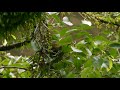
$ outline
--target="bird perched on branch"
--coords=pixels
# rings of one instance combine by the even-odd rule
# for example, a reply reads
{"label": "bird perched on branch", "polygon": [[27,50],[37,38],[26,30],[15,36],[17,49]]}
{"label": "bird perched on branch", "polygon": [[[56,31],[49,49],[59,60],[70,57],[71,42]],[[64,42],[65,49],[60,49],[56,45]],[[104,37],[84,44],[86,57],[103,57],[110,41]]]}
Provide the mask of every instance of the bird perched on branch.
{"label": "bird perched on branch", "polygon": [[56,40],[52,40],[51,45],[52,46],[51,50],[56,53],[62,48],[58,43]]}
{"label": "bird perched on branch", "polygon": [[[50,52],[50,57],[54,58],[55,56],[55,58],[60,59],[61,58],[63,54],[62,50],[62,46],[60,46],[56,40],[53,40],[51,44],[52,44],[51,53]],[[58,58],[58,57],[59,57],[60,58]]]}

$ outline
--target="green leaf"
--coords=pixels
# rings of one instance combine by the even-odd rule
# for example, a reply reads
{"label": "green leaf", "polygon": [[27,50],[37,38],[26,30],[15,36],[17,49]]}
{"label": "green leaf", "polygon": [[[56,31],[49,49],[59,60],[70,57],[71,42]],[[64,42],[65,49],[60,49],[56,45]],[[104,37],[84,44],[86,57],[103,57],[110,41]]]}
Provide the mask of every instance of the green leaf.
{"label": "green leaf", "polygon": [[71,50],[70,46],[66,45],[63,45],[62,47],[62,51],[65,53],[69,53]]}
{"label": "green leaf", "polygon": [[79,26],[74,26],[75,29],[84,30],[90,30],[94,27],[84,24],[80,24]]}
{"label": "green leaf", "polygon": [[65,35],[68,30],[67,28],[62,28],[64,29],[60,30],[60,35],[63,36]]}
{"label": "green leaf", "polygon": [[81,50],[80,50],[72,46],[71,45],[71,50],[72,48],[73,52],[76,52],[81,53],[83,51]]}
{"label": "green leaf", "polygon": [[88,52],[88,56],[92,56],[92,53],[87,47],[86,50]]}
{"label": "green leaf", "polygon": [[93,55],[96,55],[102,53],[101,49],[99,48],[94,48],[92,51]]}
{"label": "green leaf", "polygon": [[79,55],[86,58],[87,55],[86,52],[81,52]]}
{"label": "green leaf", "polygon": [[108,71],[112,68],[113,64],[112,60],[109,60],[109,70]]}
{"label": "green leaf", "polygon": [[95,72],[94,71],[91,71],[90,73],[89,71],[88,78],[97,78],[97,76]]}
{"label": "green leaf", "polygon": [[101,71],[95,70],[95,77],[98,78],[102,78],[102,76],[100,72]]}
{"label": "green leaf", "polygon": [[100,69],[101,69],[102,63],[104,67],[103,61],[104,63],[104,60],[99,56],[94,56],[93,59],[93,64],[95,68]]}
{"label": "green leaf", "polygon": [[107,52],[107,54],[113,56],[113,57],[117,57],[118,55],[118,51],[114,48],[110,48]]}
{"label": "green leaf", "polygon": [[72,36],[73,40],[83,39],[87,37],[91,38],[90,37],[90,34],[87,32],[85,32],[75,31],[73,35],[72,33],[73,38]]}
{"label": "green leaf", "polygon": [[59,70],[60,69],[64,68],[69,64],[66,62],[60,62],[53,65],[54,68]]}
{"label": "green leaf", "polygon": [[66,77],[69,78],[75,78],[76,76],[74,73],[70,72],[69,72]]}
{"label": "green leaf", "polygon": [[81,78],[88,78],[89,76],[93,71],[91,66],[89,67],[87,67],[82,70],[80,76],[81,74]]}
{"label": "green leaf", "polygon": [[86,20],[82,20],[82,24],[85,24],[91,26],[92,24],[90,21]]}
{"label": "green leaf", "polygon": [[23,78],[30,78],[31,74],[29,71],[25,71],[25,72],[20,73],[20,76]]}
{"label": "green leaf", "polygon": [[17,40],[15,39],[17,38],[13,35],[11,35],[13,39]]}
{"label": "green leaf", "polygon": [[59,40],[59,37],[55,34],[53,35],[52,36],[52,40]]}
{"label": "green leaf", "polygon": [[3,46],[6,46],[7,44],[7,40],[5,39],[4,38]]}
{"label": "green leaf", "polygon": [[76,69],[80,70],[82,64],[82,60],[74,59],[74,61],[73,62],[76,68]]}
{"label": "green leaf", "polygon": [[84,65],[84,67],[91,67],[89,66],[93,65],[93,61],[91,60],[87,60],[87,61]]}
{"label": "green leaf", "polygon": [[50,15],[57,14],[58,16],[58,12],[46,12]]}
{"label": "green leaf", "polygon": [[59,16],[55,14],[50,15],[55,19],[57,23],[63,24],[63,23]]}
{"label": "green leaf", "polygon": [[69,20],[67,16],[63,17],[63,22],[68,25],[71,26],[73,25]]}
{"label": "green leaf", "polygon": [[8,65],[9,61],[8,59],[4,59],[0,64],[4,65]]}
{"label": "green leaf", "polygon": [[113,48],[120,49],[120,43],[113,43],[109,45],[109,46]]}
{"label": "green leaf", "polygon": [[73,32],[79,30],[77,29],[71,29],[66,32],[67,33]]}
{"label": "green leaf", "polygon": [[21,63],[17,63],[9,65],[12,66],[23,68],[28,68],[29,64],[25,62]]}
{"label": "green leaf", "polygon": [[62,76],[66,75],[66,73],[62,68],[60,71],[59,69],[61,76]]}
{"label": "green leaf", "polygon": [[106,61],[106,59],[103,60],[105,60],[103,64],[101,65],[101,69],[104,68],[105,68],[107,72],[110,71],[113,66],[113,63],[111,59],[110,59]]}
{"label": "green leaf", "polygon": [[62,38],[59,42],[60,45],[64,45],[69,44],[72,42],[72,37],[71,36],[67,36],[64,38]]}
{"label": "green leaf", "polygon": [[95,36],[94,39],[94,41],[100,41],[101,43],[104,42],[109,42],[109,41],[106,37],[102,36]]}

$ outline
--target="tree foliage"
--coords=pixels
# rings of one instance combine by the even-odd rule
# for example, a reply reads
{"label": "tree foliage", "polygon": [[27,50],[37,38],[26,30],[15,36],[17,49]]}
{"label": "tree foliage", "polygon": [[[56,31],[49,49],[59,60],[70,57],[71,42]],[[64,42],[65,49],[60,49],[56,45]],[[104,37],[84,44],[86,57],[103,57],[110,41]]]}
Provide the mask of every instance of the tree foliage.
{"label": "tree foliage", "polygon": [[[79,16],[83,18],[78,25],[74,25],[74,23],[70,21],[70,15],[75,14],[72,12],[29,12],[31,13],[23,12],[1,12],[0,17],[0,33],[2,44],[0,47],[1,52],[0,53],[0,77],[3,78],[116,78],[120,77],[119,69],[120,61],[119,63],[120,55],[120,31],[119,27],[120,17],[120,12],[77,12]],[[34,55],[30,56],[14,56],[7,52],[7,50],[19,48],[21,51],[21,47],[27,46],[30,50],[31,46],[30,45],[31,40],[33,45],[33,50],[36,50]],[[7,48],[4,51],[3,48]]]}

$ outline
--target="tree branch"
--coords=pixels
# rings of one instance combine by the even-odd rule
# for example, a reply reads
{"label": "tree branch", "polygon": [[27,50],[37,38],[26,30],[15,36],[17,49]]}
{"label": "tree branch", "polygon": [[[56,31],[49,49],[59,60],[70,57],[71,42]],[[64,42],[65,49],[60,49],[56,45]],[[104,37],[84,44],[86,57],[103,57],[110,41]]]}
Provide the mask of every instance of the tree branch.
{"label": "tree branch", "polygon": [[96,19],[102,23],[115,25],[119,27],[120,25],[118,22],[109,22],[103,19],[99,18],[96,16],[94,16],[90,14],[86,13],[81,13],[84,15],[85,14],[92,18],[94,17]]}
{"label": "tree branch", "polygon": [[99,18],[95,17],[98,21],[102,22],[102,23],[115,25],[119,27],[120,25],[120,24],[119,24],[116,22],[109,22]]}
{"label": "tree branch", "polygon": [[9,45],[5,46],[0,46],[0,51],[5,51],[10,50],[16,48],[18,48],[29,43],[30,43],[31,40],[27,40],[22,42],[21,42]]}
{"label": "tree branch", "polygon": [[5,68],[15,68],[20,69],[29,70],[27,68],[23,68],[14,66],[1,66],[0,69]]}

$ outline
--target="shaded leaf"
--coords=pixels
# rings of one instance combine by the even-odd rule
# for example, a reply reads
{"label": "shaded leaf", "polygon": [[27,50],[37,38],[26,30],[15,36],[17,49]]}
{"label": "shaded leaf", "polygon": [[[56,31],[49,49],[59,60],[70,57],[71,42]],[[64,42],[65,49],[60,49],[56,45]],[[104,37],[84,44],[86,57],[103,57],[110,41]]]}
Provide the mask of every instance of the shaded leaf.
{"label": "shaded leaf", "polygon": [[64,38],[62,38],[59,42],[60,45],[64,45],[69,44],[72,42],[72,37],[71,36],[67,36]]}
{"label": "shaded leaf", "polygon": [[110,47],[120,49],[120,43],[113,43],[109,45]]}
{"label": "shaded leaf", "polygon": [[77,76],[73,73],[72,72],[68,73],[69,74],[65,77],[70,78],[75,78]]}
{"label": "shaded leaf", "polygon": [[82,64],[82,60],[74,59],[74,61],[73,61],[76,68],[76,69],[80,70]]}

